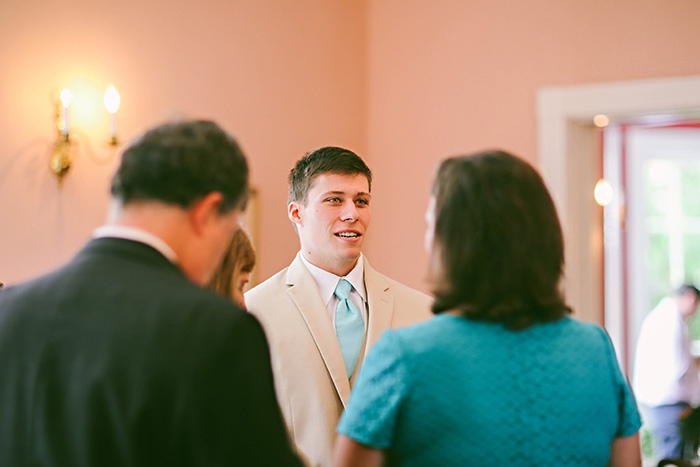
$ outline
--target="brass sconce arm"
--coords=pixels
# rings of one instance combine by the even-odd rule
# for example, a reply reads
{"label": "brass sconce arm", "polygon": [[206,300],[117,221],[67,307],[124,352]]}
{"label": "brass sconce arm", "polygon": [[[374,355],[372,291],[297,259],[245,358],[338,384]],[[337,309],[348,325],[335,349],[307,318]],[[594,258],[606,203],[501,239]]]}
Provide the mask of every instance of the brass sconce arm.
{"label": "brass sconce arm", "polygon": [[[56,138],[54,142],[49,163],[50,169],[56,176],[60,187],[65,176],[72,166],[72,149],[74,145],[69,130],[69,118],[68,109],[73,97],[69,89],[63,89],[60,94],[54,96],[56,131]],[[116,115],[120,102],[120,97],[114,86],[110,86],[105,93],[104,102],[106,108],[110,115],[110,124],[111,136],[108,144],[112,150],[109,156],[102,158],[96,157],[85,134],[79,139],[90,157],[97,162],[103,162],[112,159],[120,142],[117,136],[117,126]]]}
{"label": "brass sconce arm", "polygon": [[50,170],[57,176],[59,185],[61,185],[63,178],[67,173],[71,166],[71,158],[70,154],[71,150],[71,142],[68,134],[63,135],[59,133],[54,144],[53,151],[50,160]]}

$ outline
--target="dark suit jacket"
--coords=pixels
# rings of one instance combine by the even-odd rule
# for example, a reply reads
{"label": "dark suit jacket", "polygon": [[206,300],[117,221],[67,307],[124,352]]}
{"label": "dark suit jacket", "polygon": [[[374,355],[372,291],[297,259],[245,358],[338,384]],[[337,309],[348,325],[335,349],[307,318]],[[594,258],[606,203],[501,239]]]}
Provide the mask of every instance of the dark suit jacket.
{"label": "dark suit jacket", "polygon": [[0,292],[0,466],[205,465],[296,465],[298,461],[290,448],[274,392],[269,353],[263,329],[255,318],[229,302],[191,283],[177,267],[148,245],[121,239],[106,238],[90,241],[71,263],[44,277]]}

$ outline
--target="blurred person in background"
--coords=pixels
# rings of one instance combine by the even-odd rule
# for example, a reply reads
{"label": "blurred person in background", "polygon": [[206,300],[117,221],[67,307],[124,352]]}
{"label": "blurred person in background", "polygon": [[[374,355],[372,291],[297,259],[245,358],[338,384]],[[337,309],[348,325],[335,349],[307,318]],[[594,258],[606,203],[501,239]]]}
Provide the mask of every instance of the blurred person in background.
{"label": "blurred person in background", "polygon": [[673,295],[662,299],[659,303],[644,319],[638,338],[635,356],[633,387],[652,436],[654,457],[658,459],[679,458],[689,454],[683,452],[684,442],[681,435],[680,424],[681,414],[691,406],[700,405],[700,383],[696,359],[691,352],[691,340],[686,322],[696,311],[700,302],[700,291],[692,285],[684,284],[677,289]]}

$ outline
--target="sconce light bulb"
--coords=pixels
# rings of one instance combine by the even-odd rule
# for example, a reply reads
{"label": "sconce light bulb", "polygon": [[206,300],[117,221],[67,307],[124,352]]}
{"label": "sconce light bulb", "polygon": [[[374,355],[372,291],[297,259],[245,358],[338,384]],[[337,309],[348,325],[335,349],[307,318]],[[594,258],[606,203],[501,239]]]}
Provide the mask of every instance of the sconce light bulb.
{"label": "sconce light bulb", "polygon": [[612,185],[608,181],[604,179],[600,179],[596,184],[594,191],[594,197],[596,202],[601,206],[606,206],[612,201],[613,195],[613,190]]}
{"label": "sconce light bulb", "polygon": [[609,125],[610,122],[608,117],[603,114],[599,114],[595,116],[594,115],[593,122],[596,127],[603,128]]}
{"label": "sconce light bulb", "polygon": [[64,107],[68,107],[72,101],[73,97],[73,95],[69,89],[65,88],[61,91],[60,95],[60,99],[63,106]]}
{"label": "sconce light bulb", "polygon": [[113,114],[117,112],[120,104],[120,96],[115,87],[110,85],[105,91],[103,100],[105,107],[109,113]]}

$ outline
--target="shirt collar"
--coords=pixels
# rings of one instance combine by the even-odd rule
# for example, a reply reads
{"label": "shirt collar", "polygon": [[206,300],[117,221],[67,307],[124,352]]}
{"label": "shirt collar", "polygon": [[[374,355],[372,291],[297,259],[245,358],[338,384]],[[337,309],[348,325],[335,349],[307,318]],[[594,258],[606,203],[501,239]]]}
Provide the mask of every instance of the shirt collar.
{"label": "shirt collar", "polygon": [[300,258],[311,274],[316,282],[323,302],[327,305],[333,297],[336,286],[341,279],[347,279],[360,296],[365,303],[366,301],[366,292],[364,282],[364,260],[361,253],[354,268],[345,276],[341,277],[320,268],[312,264],[306,260],[301,252],[299,252]]}
{"label": "shirt collar", "polygon": [[176,253],[165,241],[153,234],[144,230],[134,227],[119,225],[105,225],[97,228],[93,232],[93,238],[117,238],[135,241],[148,245],[155,249],[168,259],[172,264],[177,264],[178,260]]}

